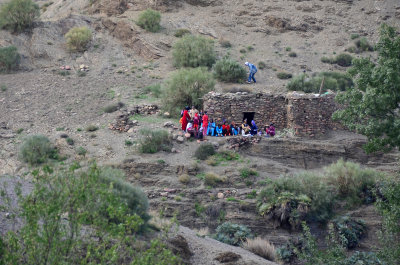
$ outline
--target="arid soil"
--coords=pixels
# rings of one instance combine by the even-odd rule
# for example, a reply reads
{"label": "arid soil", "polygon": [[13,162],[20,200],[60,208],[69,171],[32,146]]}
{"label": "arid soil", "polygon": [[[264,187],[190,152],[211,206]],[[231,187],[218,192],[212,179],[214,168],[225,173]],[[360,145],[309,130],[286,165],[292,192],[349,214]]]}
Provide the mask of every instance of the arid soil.
{"label": "arid soil", "polygon": [[[197,161],[193,156],[198,145],[196,141],[174,142],[174,153],[139,154],[135,148],[141,128],[163,128],[167,121],[178,127],[178,117],[165,118],[160,115],[137,115],[132,118],[138,122],[131,131],[121,133],[107,128],[122,114],[141,104],[161,104],[158,95],[144,95],[141,90],[147,85],[161,83],[174,71],[171,48],[177,39],[174,34],[177,29],[183,28],[215,40],[218,57],[229,55],[240,62],[266,62],[266,68],[258,70],[256,85],[217,83],[216,90],[222,91],[236,87],[249,87],[255,91],[285,93],[287,81],[278,79],[275,73],[283,71],[296,75],[305,71],[309,74],[324,71],[346,71],[344,67],[320,62],[322,56],[335,56],[354,44],[350,34],[357,34],[368,39],[373,45],[379,37],[379,24],[386,23],[400,28],[400,3],[396,0],[375,1],[363,0],[296,1],[292,0],[267,1],[255,0],[143,1],[136,0],[120,1],[97,0],[92,6],[88,0],[55,0],[41,15],[41,21],[36,23],[32,32],[17,35],[0,30],[0,46],[16,45],[22,56],[20,71],[0,75],[0,84],[7,88],[0,92],[0,175],[22,176],[32,170],[18,159],[18,147],[24,137],[33,134],[44,134],[52,140],[63,155],[69,156],[67,162],[77,159],[85,162],[94,158],[100,165],[113,165],[124,170],[129,181],[143,187],[149,198],[152,211],[167,217],[176,215],[181,225],[194,229],[209,228],[211,233],[220,222],[219,212],[224,211],[224,220],[248,225],[254,232],[265,237],[278,246],[297,233],[278,227],[257,215],[255,199],[248,199],[247,195],[256,189],[259,181],[305,170],[317,171],[340,158],[360,163],[366,166],[389,172],[397,169],[397,152],[367,156],[361,148],[366,138],[346,131],[335,131],[317,139],[297,138],[263,139],[257,144],[245,146],[238,151],[240,157],[237,161],[224,163],[215,167]],[[245,257],[236,264],[270,264],[258,257],[208,239],[195,240],[195,233],[183,227],[180,232],[186,237],[193,252],[192,264],[213,264],[215,253],[209,250],[233,251]],[[64,35],[71,27],[84,25],[90,27],[94,36],[88,51],[81,53],[70,53],[66,51]],[[161,32],[149,34],[134,23],[140,12],[149,7],[162,11]],[[361,249],[374,249],[375,232],[379,227],[378,217],[372,206],[348,213],[366,220],[370,233],[362,243]],[[198,175],[209,171],[228,177],[228,181],[215,188],[208,189]],[[240,179],[238,170],[243,167],[252,167],[260,174],[252,179],[253,184],[247,185]],[[208,140],[223,151],[230,148],[225,138],[212,138]],[[103,107],[122,101],[126,106],[113,113],[104,113]],[[79,76],[77,71],[82,63],[90,68],[85,76]],[[189,174],[190,180],[188,184],[179,183],[178,176],[182,174]],[[60,66],[72,66],[69,75],[60,75]],[[85,157],[78,155],[76,151],[79,146],[89,151]],[[200,215],[195,209],[195,203],[203,205],[206,211]],[[99,129],[93,132],[86,132],[85,127],[95,124]],[[68,145],[62,134],[66,134],[74,140],[74,145]],[[233,47],[225,48],[220,45],[221,41],[229,41]],[[169,131],[176,137],[180,131],[169,126]],[[373,51],[353,56],[377,56]],[[125,140],[133,141],[134,146],[125,146]],[[289,57],[289,50],[296,53],[296,57]],[[233,197],[238,201],[227,201],[226,197]],[[222,193],[224,197],[216,200],[218,193]],[[42,6],[49,1],[36,1]],[[315,233],[325,234],[316,227]]]}

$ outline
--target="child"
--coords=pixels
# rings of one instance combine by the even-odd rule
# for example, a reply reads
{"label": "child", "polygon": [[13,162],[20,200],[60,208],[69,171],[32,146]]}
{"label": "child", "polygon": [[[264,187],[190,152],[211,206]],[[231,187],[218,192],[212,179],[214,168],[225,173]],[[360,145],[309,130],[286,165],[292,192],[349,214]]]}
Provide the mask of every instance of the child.
{"label": "child", "polygon": [[250,130],[250,128],[248,124],[247,123],[247,119],[244,119],[242,125],[242,135],[244,136],[248,134]]}
{"label": "child", "polygon": [[194,116],[193,122],[193,126],[196,131],[198,131],[199,127],[199,122],[200,124],[198,113],[195,113]]}
{"label": "child", "polygon": [[271,123],[268,129],[268,133],[272,138],[275,134],[275,130],[274,123]]}
{"label": "child", "polygon": [[224,137],[223,136],[223,130],[221,124],[217,124],[219,125],[216,127],[216,136]]}
{"label": "child", "polygon": [[215,132],[216,125],[214,121],[213,120],[212,118],[211,121],[209,123],[207,135],[214,136]]}
{"label": "child", "polygon": [[236,125],[234,121],[232,121],[230,126],[231,130],[231,135],[238,135],[239,133],[239,127],[237,126]]}
{"label": "child", "polygon": [[223,127],[222,125],[223,134],[224,136],[228,136],[232,135],[230,133],[230,127],[226,121],[225,120]]}
{"label": "child", "polygon": [[251,122],[251,128],[250,133],[252,136],[257,135],[258,126],[257,128],[255,121],[253,119]]}

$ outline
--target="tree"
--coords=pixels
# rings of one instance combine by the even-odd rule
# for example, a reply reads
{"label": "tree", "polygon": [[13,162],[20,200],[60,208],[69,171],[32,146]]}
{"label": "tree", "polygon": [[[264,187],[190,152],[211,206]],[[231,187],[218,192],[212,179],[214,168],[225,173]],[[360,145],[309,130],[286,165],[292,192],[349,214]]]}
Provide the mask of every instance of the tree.
{"label": "tree", "polygon": [[348,128],[368,137],[368,142],[364,147],[367,153],[378,151],[388,151],[395,147],[400,147],[400,40],[400,36],[396,33],[396,29],[385,24],[381,26],[380,39],[376,47],[378,54],[376,62],[370,58],[354,59],[354,65],[349,71],[350,75],[354,78],[355,86],[350,88],[346,91],[338,94],[336,98],[337,102],[344,105],[344,109],[339,110],[333,114],[333,118],[340,121]]}

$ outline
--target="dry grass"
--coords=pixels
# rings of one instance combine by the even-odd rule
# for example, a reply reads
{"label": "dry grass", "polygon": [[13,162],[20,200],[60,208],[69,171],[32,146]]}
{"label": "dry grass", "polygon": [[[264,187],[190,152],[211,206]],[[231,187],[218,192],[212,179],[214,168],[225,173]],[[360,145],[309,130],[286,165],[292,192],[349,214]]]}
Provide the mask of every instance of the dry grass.
{"label": "dry grass", "polygon": [[189,175],[187,174],[181,174],[183,175],[179,175],[178,179],[180,183],[181,182],[182,184],[186,184],[189,183],[190,179]]}
{"label": "dry grass", "polygon": [[218,184],[226,181],[226,177],[224,176],[218,176],[217,174],[210,172],[205,175],[204,183],[207,185],[212,186],[212,187]]}
{"label": "dry grass", "polygon": [[243,248],[253,253],[266,259],[271,261],[275,261],[276,259],[276,253],[274,245],[272,244],[267,240],[261,238],[261,237],[257,237],[253,239],[247,239],[247,241],[243,243]]}
{"label": "dry grass", "polygon": [[210,235],[210,232],[208,227],[204,227],[197,230],[198,229],[193,230],[196,232],[196,235],[203,237]]}

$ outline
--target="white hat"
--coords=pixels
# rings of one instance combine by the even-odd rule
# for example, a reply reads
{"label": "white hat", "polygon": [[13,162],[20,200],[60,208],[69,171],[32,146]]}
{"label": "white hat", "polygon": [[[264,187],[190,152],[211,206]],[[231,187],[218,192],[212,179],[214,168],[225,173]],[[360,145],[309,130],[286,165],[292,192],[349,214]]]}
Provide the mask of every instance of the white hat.
{"label": "white hat", "polygon": [[245,65],[249,65],[249,62],[245,62]]}

